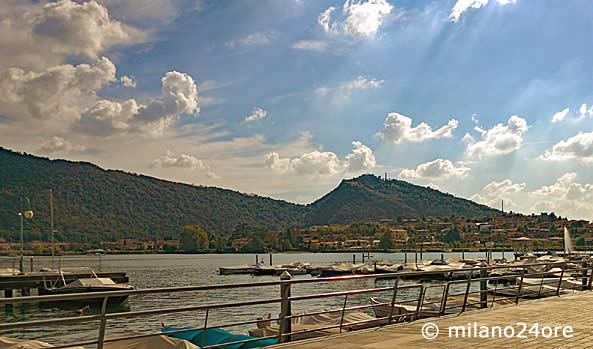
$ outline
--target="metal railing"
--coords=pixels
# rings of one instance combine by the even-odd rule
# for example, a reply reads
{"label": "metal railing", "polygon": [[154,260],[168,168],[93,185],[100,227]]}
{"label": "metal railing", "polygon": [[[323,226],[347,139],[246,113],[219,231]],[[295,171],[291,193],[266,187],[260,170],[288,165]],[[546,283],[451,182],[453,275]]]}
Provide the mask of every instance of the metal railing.
{"label": "metal railing", "polygon": [[[15,304],[102,299],[100,314],[5,323],[0,323],[0,331],[52,325],[61,325],[99,322],[97,340],[60,344],[53,348],[95,345],[101,349],[104,343],[166,334],[169,335],[200,330],[202,334],[201,348],[213,348],[265,339],[275,339],[279,342],[287,342],[312,332],[333,330],[341,333],[344,329],[348,330],[414,320],[421,318],[459,313],[470,310],[492,307],[496,304],[518,304],[521,299],[546,297],[577,290],[590,290],[593,278],[593,264],[588,260],[577,261],[487,266],[438,271],[420,271],[383,274],[355,275],[292,280],[289,276],[286,280],[246,283],[144,289],[41,296],[32,296],[9,298],[0,298],[0,305],[8,306]],[[280,286],[280,297],[234,302],[184,306],[113,313],[107,313],[108,300],[112,297],[133,296],[169,293],[215,291],[232,289],[269,287]],[[261,319],[212,325],[208,322],[210,313],[217,310],[249,306],[275,304],[280,304],[280,316],[264,321],[277,321],[279,325],[276,334],[223,344],[205,345],[208,330],[263,323]],[[145,316],[197,311],[205,312],[203,326],[173,331],[124,336],[116,338],[106,338],[106,329],[108,321],[118,319],[132,319]],[[292,296],[292,289],[304,284],[333,283],[350,280],[368,280],[375,280],[375,287]],[[292,315],[292,305],[296,302],[327,299],[343,296],[342,306],[334,309]],[[313,328],[297,329],[293,331],[292,324],[300,317],[340,313],[340,321]],[[372,295],[377,293],[389,294],[390,298],[361,305],[348,305],[349,297],[360,295]],[[420,283],[402,284],[403,280],[425,279],[438,273],[443,273],[448,281],[438,284],[425,285]],[[375,311],[376,317],[357,321],[345,322],[345,314],[349,311]],[[392,285],[377,288],[376,281],[381,279],[394,280]],[[454,275],[465,275],[465,279],[451,280]],[[404,292],[413,297],[405,299],[401,296]],[[488,288],[488,283],[493,284],[495,288]],[[441,297],[430,296],[431,292]]]}

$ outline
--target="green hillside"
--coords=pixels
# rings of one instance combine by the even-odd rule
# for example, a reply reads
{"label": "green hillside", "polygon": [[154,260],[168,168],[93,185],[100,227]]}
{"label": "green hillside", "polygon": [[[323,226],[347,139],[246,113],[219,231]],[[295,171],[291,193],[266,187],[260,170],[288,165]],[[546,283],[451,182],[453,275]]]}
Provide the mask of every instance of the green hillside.
{"label": "green hillside", "polygon": [[435,217],[448,216],[453,214],[466,217],[491,216],[500,212],[483,205],[429,188],[415,185],[399,180],[385,180],[373,175],[364,175],[350,180],[343,180],[338,187],[311,205],[311,209],[307,222],[313,225],[322,225],[336,223],[349,223],[361,221],[377,221],[381,219],[414,218],[420,218],[424,216],[431,216]]}
{"label": "green hillside", "polygon": [[431,189],[396,180],[385,181],[373,175],[364,175],[354,179],[343,181],[337,188],[314,203],[306,206],[213,187],[193,186],[120,171],[104,170],[90,163],[48,159],[14,152],[0,148],[0,236],[9,241],[17,241],[19,237],[19,218],[17,214],[23,197],[29,197],[36,217],[25,221],[25,239],[48,241],[49,229],[49,188],[53,189],[54,197],[56,237],[58,241],[89,242],[122,238],[175,238],[182,225],[197,224],[210,232],[232,232],[239,222],[250,226],[278,230],[290,227],[387,219],[453,215],[470,217],[492,215],[499,211]]}
{"label": "green hillside", "polygon": [[35,218],[26,221],[26,240],[46,240],[49,229],[49,188],[54,191],[55,223],[58,239],[65,241],[99,241],[104,239],[129,237],[150,238],[176,237],[179,228],[184,225],[198,224],[208,231],[224,232],[233,230],[238,223],[275,229],[301,224],[308,207],[285,202],[213,187],[199,187],[118,171],[104,170],[90,163],[54,160],[16,153],[0,148],[0,235],[7,240],[16,241],[19,229],[18,209],[21,196],[30,197]]}

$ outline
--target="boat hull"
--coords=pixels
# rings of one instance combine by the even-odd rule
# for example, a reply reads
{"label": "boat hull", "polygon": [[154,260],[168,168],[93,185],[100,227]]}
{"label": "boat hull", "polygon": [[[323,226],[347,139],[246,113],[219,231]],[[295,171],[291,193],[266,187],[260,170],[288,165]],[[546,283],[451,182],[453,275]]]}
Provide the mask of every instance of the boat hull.
{"label": "boat hull", "polygon": [[[39,295],[65,295],[79,293],[85,293],[102,292],[113,291],[130,290],[134,288],[126,287],[85,287],[75,288],[70,288],[39,289]],[[91,305],[100,305],[103,303],[104,297],[98,297],[96,298],[91,298],[72,300],[57,301],[45,302],[48,303],[72,304]],[[124,295],[120,296],[112,296],[108,298],[108,305],[117,305],[123,303],[128,299],[128,295]]]}

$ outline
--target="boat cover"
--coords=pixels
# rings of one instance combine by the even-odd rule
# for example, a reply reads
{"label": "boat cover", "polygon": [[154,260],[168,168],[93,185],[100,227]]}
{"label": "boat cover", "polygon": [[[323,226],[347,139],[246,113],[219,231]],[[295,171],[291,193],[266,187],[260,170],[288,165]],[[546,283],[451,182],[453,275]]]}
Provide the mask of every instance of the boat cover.
{"label": "boat cover", "polygon": [[83,278],[72,281],[65,286],[66,287],[77,287],[75,288],[84,287],[92,287],[109,286],[118,285],[110,278]]}
{"label": "boat cover", "polygon": [[[254,337],[245,335],[234,335],[221,329],[214,328],[206,330],[206,333],[204,341],[205,346],[228,343],[244,340],[255,339],[258,337]],[[262,339],[250,342],[225,345],[217,348],[226,349],[246,349],[257,348],[275,344],[277,343],[275,339]],[[172,337],[186,340],[201,347],[202,343],[203,330],[197,329],[193,331],[171,334],[166,335]],[[161,330],[165,332],[175,331],[185,329],[194,329],[195,327],[176,328],[168,327]]]}
{"label": "boat cover", "polygon": [[[141,338],[129,339],[104,343],[103,349],[198,349],[199,347],[186,340],[161,335],[159,336],[154,336]],[[137,335],[141,333],[132,333],[129,335]]]}

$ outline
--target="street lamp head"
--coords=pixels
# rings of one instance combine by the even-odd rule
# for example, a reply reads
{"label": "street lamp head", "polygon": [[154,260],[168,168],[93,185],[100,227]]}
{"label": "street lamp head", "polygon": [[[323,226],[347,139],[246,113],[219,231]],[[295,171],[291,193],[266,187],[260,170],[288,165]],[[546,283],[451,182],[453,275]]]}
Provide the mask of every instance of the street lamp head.
{"label": "street lamp head", "polygon": [[26,211],[25,211],[24,215],[26,216],[24,217],[29,219],[33,218],[34,214],[32,210],[28,210]]}

